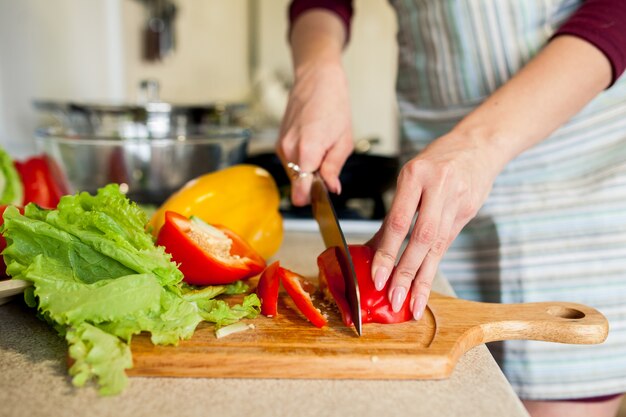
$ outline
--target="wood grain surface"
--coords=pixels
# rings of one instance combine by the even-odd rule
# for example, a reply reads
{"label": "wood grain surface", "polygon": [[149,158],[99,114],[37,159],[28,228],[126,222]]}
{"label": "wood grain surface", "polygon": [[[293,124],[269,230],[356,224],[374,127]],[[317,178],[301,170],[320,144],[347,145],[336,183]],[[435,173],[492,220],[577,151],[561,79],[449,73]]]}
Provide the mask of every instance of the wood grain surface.
{"label": "wood grain surface", "polygon": [[26,288],[32,286],[32,282],[16,279],[9,279],[5,280],[0,280],[0,305],[7,303],[9,301],[14,297],[18,295],[23,293]]}
{"label": "wood grain surface", "polygon": [[441,379],[449,376],[461,355],[476,345],[492,341],[512,339],[527,339],[579,344],[601,343],[608,335],[607,319],[595,309],[579,304],[557,302],[518,304],[494,304],[470,302],[432,292],[427,310],[422,320],[390,325],[364,324],[362,337],[358,337],[354,329],[345,327],[336,311],[329,307],[321,307],[330,320],[327,327],[319,329],[310,324],[299,314],[286,294],[281,293],[278,316],[273,318],[261,317],[247,322],[255,325],[253,329],[217,339],[212,325],[201,324],[191,340],[183,341],[176,347],[154,346],[144,334],[133,339],[132,346],[134,365],[128,374],[143,376],[338,379]]}

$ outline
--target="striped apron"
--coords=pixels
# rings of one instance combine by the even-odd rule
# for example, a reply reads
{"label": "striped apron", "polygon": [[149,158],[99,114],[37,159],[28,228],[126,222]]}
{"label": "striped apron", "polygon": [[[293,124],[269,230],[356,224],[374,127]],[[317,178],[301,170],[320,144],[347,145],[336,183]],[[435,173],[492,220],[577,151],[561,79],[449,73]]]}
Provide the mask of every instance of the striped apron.
{"label": "striped apron", "polygon": [[[490,346],[512,386],[523,399],[560,399],[599,396],[626,391],[626,77],[622,77],[613,87],[602,93],[573,118],[544,141],[523,153],[509,164],[497,179],[486,203],[455,241],[441,263],[441,270],[462,298],[492,302],[511,303],[559,300],[585,303],[598,309],[609,318],[610,335],[603,345],[583,346],[527,341],[512,341]],[[402,123],[402,153],[408,160],[430,142],[446,132],[533,57],[555,31],[580,6],[581,0],[390,0],[398,15],[399,65],[397,83],[397,94]]]}

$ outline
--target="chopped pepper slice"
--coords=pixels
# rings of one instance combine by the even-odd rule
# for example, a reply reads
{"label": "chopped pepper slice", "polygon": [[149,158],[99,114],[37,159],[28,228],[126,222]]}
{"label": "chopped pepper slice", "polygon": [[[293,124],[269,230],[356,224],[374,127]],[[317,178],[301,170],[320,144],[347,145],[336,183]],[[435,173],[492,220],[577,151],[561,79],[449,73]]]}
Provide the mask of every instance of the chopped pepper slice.
{"label": "chopped pepper slice", "polygon": [[[405,322],[412,319],[410,308],[410,297],[407,297],[399,312],[393,311],[387,295],[390,282],[380,291],[375,289],[371,275],[371,262],[375,252],[370,247],[363,245],[349,245],[349,249],[355,269],[359,288],[362,318],[362,323],[381,323],[385,324]],[[318,256],[319,277],[320,287],[326,297],[334,300],[341,314],[345,326],[351,326],[353,322],[349,306],[345,294],[345,285],[337,255],[337,248],[331,246]]]}
{"label": "chopped pepper slice", "polygon": [[274,317],[277,313],[278,296],[280,284],[280,278],[278,274],[279,265],[279,261],[275,261],[266,268],[262,274],[259,280],[256,291],[258,296],[261,301],[261,314],[262,314],[268,317]]}
{"label": "chopped pepper slice", "polygon": [[165,251],[171,254],[173,260],[179,264],[179,268],[184,275],[184,281],[193,285],[207,285],[226,284],[239,280],[248,278],[258,274],[265,268],[265,261],[256,251],[235,233],[223,226],[217,225],[211,226],[195,216],[190,219],[176,212],[169,211],[165,212],[165,222],[158,235],[157,244],[165,247]]}
{"label": "chopped pepper slice", "polygon": [[287,269],[278,266],[278,272],[282,284],[288,294],[293,300],[300,312],[314,325],[320,328],[327,325],[327,320],[321,312],[313,304],[310,294],[302,287],[307,284],[303,277],[296,273]]}

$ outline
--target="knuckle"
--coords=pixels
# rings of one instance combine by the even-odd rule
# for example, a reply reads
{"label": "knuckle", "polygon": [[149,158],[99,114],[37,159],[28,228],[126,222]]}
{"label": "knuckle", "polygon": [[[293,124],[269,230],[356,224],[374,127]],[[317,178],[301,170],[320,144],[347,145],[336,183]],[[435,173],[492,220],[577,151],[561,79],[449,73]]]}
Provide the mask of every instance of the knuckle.
{"label": "knuckle", "polygon": [[459,210],[459,217],[464,220],[468,220],[472,218],[477,214],[478,210],[478,206],[475,202],[470,200],[466,200],[460,205]]}
{"label": "knuckle", "polygon": [[418,177],[422,170],[424,163],[423,161],[417,159],[413,159],[405,164],[400,171],[399,176],[399,180],[405,180],[413,178]]}
{"label": "knuckle", "polygon": [[289,158],[295,153],[296,145],[294,141],[291,136],[286,135],[283,139],[276,144],[276,149],[279,155],[285,157]]}
{"label": "knuckle", "polygon": [[435,167],[435,171],[440,181],[445,182],[454,177],[454,169],[449,162],[443,162],[441,163],[440,163]]}
{"label": "knuckle", "polygon": [[395,272],[395,283],[401,285],[410,283],[415,279],[416,271],[406,268],[397,268]]}
{"label": "knuckle", "polygon": [[433,244],[430,249],[430,253],[434,256],[438,258],[442,257],[446,249],[447,245],[447,239],[443,237],[439,237]]}
{"label": "knuckle", "polygon": [[387,224],[388,229],[393,233],[397,235],[404,235],[408,231],[411,220],[407,216],[399,214],[391,214],[388,219]]}
{"label": "knuckle", "polygon": [[432,288],[432,282],[428,280],[422,279],[420,279],[415,282],[415,288],[419,293],[423,293],[426,294],[430,292]]}
{"label": "knuckle", "polygon": [[418,226],[416,231],[413,235],[413,239],[416,243],[424,245],[430,245],[434,242],[436,235],[437,230],[437,226],[431,221],[425,221]]}
{"label": "knuckle", "polygon": [[470,187],[470,186],[467,180],[463,178],[461,178],[457,181],[456,182],[454,190],[453,188],[454,194],[457,198],[464,198],[464,196],[468,194]]}
{"label": "knuckle", "polygon": [[[299,140],[298,144],[297,145],[297,150],[299,155],[304,156],[309,155],[315,148],[315,144],[308,140]],[[302,138],[306,138],[308,136],[304,134],[304,131],[300,131],[301,135]]]}
{"label": "knuckle", "polygon": [[377,257],[382,261],[385,263],[390,263],[388,264],[394,265],[396,260],[396,257],[390,252],[386,250],[382,249],[378,249],[375,254],[375,257]]}

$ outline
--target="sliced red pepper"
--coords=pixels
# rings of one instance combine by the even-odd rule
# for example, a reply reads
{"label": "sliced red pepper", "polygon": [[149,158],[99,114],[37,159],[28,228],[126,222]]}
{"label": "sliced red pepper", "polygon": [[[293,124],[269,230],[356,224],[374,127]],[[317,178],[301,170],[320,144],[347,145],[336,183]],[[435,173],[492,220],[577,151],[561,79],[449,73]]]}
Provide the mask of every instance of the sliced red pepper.
{"label": "sliced red pepper", "polygon": [[268,317],[274,317],[277,313],[278,296],[280,284],[280,278],[278,273],[279,267],[279,261],[275,261],[266,268],[260,278],[257,287],[256,292],[261,302],[261,314],[262,314]]}
{"label": "sliced red pepper", "polygon": [[235,233],[223,226],[217,225],[210,225],[197,218],[190,219],[180,214],[169,211],[165,213],[165,222],[158,235],[157,244],[165,247],[165,251],[171,254],[173,260],[179,264],[179,268],[184,275],[184,281],[193,285],[210,285],[225,284],[252,277],[265,269],[265,260],[241,238]]}
{"label": "sliced red pepper", "polygon": [[[349,245],[349,250],[355,268],[359,289],[362,319],[362,323],[381,323],[386,324],[404,322],[412,319],[412,314],[410,310],[410,297],[408,297],[398,312],[393,311],[387,295],[390,282],[380,291],[375,289],[371,275],[371,264],[374,252],[370,247],[363,245]],[[332,247],[326,250],[318,256],[319,277],[320,287],[327,297],[331,297],[335,302],[342,316],[342,320],[346,326],[351,326],[353,322],[349,306],[345,294],[345,285],[336,252],[337,248]]]}
{"label": "sliced red pepper", "polygon": [[24,193],[23,206],[32,202],[44,208],[56,208],[61,197],[68,193],[66,187],[58,183],[55,179],[51,167],[52,162],[47,160],[44,156],[35,156],[23,162],[18,161],[14,161],[14,165],[20,176],[24,189]]}
{"label": "sliced red pepper", "polygon": [[314,325],[320,328],[327,325],[327,320],[317,308],[313,304],[310,294],[306,292],[303,286],[306,285],[306,280],[301,276],[294,272],[278,266],[278,271],[282,284],[286,291],[293,300],[300,312]]}

